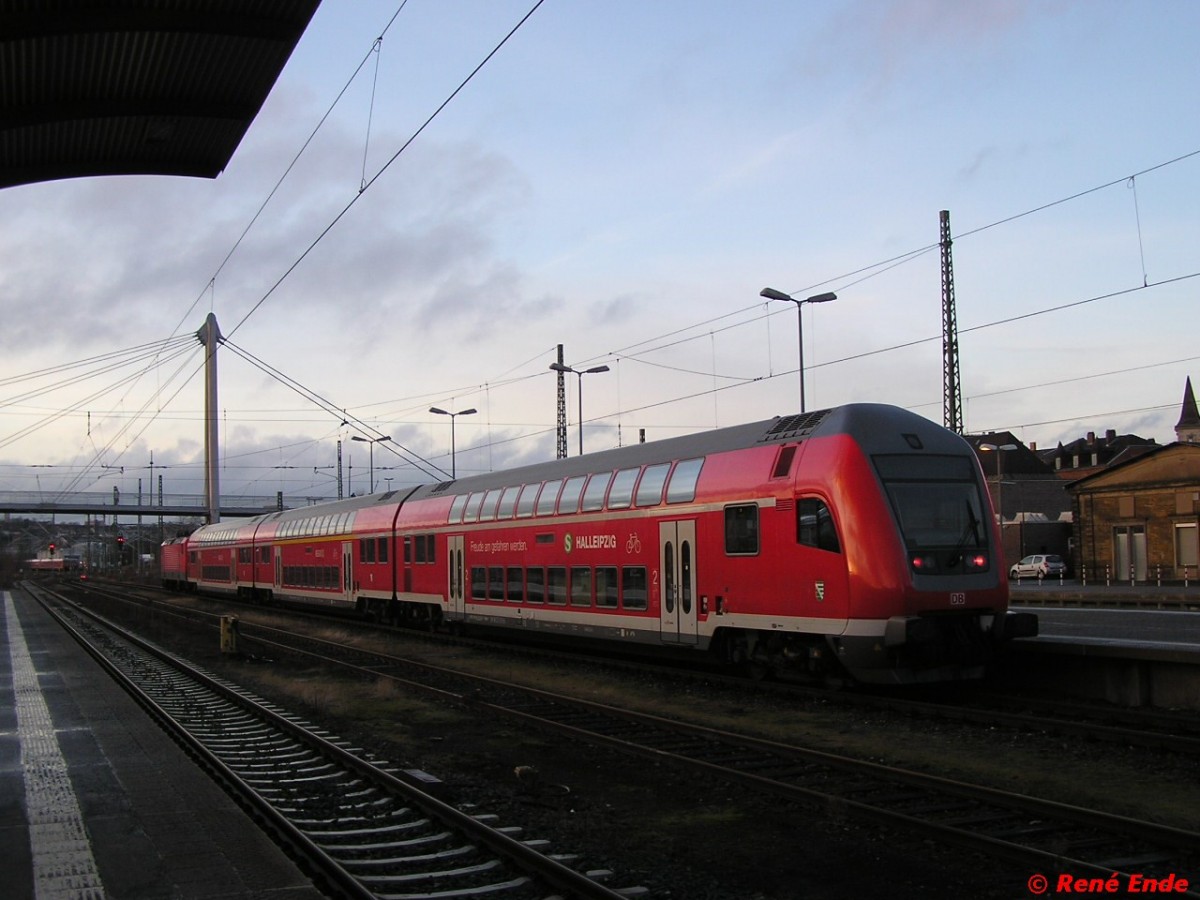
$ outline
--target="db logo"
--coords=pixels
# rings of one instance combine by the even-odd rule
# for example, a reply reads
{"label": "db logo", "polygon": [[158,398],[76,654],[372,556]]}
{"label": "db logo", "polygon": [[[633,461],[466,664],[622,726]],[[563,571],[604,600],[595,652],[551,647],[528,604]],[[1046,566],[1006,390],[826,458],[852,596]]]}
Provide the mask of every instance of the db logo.
{"label": "db logo", "polygon": [[950,606],[964,606],[966,603],[966,597],[965,593],[960,592],[950,593]]}

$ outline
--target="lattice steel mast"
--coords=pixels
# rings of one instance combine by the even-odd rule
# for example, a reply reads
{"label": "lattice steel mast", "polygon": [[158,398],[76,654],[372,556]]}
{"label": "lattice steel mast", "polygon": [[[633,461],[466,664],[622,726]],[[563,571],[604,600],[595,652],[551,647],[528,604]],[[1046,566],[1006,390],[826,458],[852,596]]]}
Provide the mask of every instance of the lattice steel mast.
{"label": "lattice steel mast", "polygon": [[564,355],[564,347],[560,343],[557,347],[557,365],[560,367],[557,372],[557,402],[556,459],[567,459],[567,412],[565,388]]}
{"label": "lattice steel mast", "polygon": [[944,427],[960,435],[963,430],[963,422],[955,298],[951,247],[952,243],[948,210],[941,210],[940,215],[940,235],[942,274],[943,348]]}

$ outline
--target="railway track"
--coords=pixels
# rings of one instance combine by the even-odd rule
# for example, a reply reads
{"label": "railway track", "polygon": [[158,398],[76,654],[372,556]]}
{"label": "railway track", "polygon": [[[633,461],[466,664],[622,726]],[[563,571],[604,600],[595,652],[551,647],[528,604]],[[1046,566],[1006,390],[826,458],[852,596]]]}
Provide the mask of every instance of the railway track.
{"label": "railway track", "polygon": [[53,617],[289,851],[323,890],[338,898],[393,900],[428,897],[576,898],[601,900],[645,896],[644,888],[612,889],[599,882],[612,876],[608,871],[579,872],[570,866],[571,857],[548,855],[548,841],[520,839],[520,828],[502,827],[486,817],[466,814],[421,790],[428,783],[420,773],[401,772],[242,689],[202,671],[106,621],[40,589],[34,594]]}
{"label": "railway track", "polygon": [[[834,816],[859,819],[970,849],[1016,864],[1023,872],[1130,882],[1137,878],[1164,879],[1197,870],[1200,835],[1192,832],[931,775],[629,711],[378,652],[243,622],[241,637],[269,656],[290,655],[334,665],[368,676],[390,678],[486,712],[642,758],[677,770],[692,769],[705,779],[740,785],[776,797],[785,797]],[[1200,897],[1194,886],[1185,896]]]}
{"label": "railway track", "polygon": [[[758,684],[759,691],[781,694],[801,702],[836,703],[859,709],[875,709],[888,714],[903,713],[917,718],[1051,734],[1126,747],[1143,747],[1200,758],[1200,718],[1193,713],[1164,710],[1127,708],[1073,701],[1065,698],[1008,695],[1001,691],[980,689],[938,699],[925,699],[895,692],[836,692],[800,684],[769,682]],[[528,644],[519,652],[558,659],[567,658],[637,672],[662,672],[662,664],[555,650]],[[408,640],[447,641],[457,645],[490,648],[513,654],[513,644],[478,639],[425,634],[402,630]],[[691,674],[709,683],[744,684],[746,679],[702,668]],[[338,618],[339,627],[378,634],[381,627],[358,620]],[[144,603],[171,606],[157,590],[145,589],[140,595]],[[330,617],[306,612],[295,612],[304,621],[328,623]],[[92,585],[89,589],[119,597],[115,589]],[[688,670],[671,668],[672,677],[688,677]],[[245,610],[234,603],[230,609]]]}

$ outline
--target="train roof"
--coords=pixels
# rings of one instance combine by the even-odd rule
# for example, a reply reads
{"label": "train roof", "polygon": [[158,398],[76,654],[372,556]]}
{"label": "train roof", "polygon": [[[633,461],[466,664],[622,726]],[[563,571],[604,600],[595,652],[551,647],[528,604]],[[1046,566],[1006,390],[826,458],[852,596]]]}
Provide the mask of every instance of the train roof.
{"label": "train roof", "polygon": [[197,532],[214,541],[218,532],[234,532],[275,520],[279,523],[367,511],[392,511],[407,500],[456,495],[515,485],[700,457],[766,445],[799,442],[812,437],[848,433],[869,454],[923,450],[938,453],[958,453],[971,450],[962,437],[915,413],[891,405],[859,403],[759,421],[659,440],[438,483],[433,483],[264,514],[256,517],[201,527]]}
{"label": "train roof", "polygon": [[883,404],[858,403],[706,431],[475,476],[418,488],[413,498],[446,494],[456,494],[691,458],[773,444],[798,442],[812,437],[843,433],[851,435],[868,453],[911,452],[914,448],[904,435],[917,435],[922,448],[935,452],[961,452],[966,445],[960,436],[925,418],[902,408]]}

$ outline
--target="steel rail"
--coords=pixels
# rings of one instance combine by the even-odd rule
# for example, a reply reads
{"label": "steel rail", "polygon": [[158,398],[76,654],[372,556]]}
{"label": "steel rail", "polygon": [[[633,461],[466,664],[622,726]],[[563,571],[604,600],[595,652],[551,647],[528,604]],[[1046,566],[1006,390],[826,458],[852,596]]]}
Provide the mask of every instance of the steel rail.
{"label": "steel rail", "polygon": [[[582,900],[617,900],[630,896],[630,892],[617,892],[480,820],[426,793],[415,783],[378,768],[358,756],[313,733],[309,729],[144,640],[107,621],[90,610],[76,607],[76,611],[113,630],[144,652],[181,671],[191,679],[296,738],[317,746],[323,755],[403,796],[405,800],[435,819],[455,829],[550,886]],[[43,606],[155,719],[226,784],[248,800],[255,811],[302,853],[319,865],[321,876],[343,896],[363,900],[376,896],[281,813],[246,786],[242,778],[187,731],[179,732],[172,716],[95,647],[56,610],[39,598]]]}

